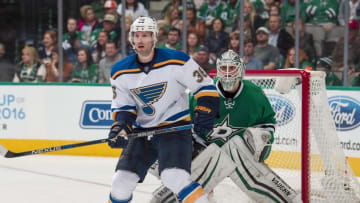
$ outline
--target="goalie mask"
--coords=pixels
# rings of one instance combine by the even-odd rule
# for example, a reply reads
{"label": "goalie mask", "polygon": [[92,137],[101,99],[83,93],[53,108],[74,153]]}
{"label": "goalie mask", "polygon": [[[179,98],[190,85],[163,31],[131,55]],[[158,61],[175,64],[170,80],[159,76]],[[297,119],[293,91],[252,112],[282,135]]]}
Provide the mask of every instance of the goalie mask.
{"label": "goalie mask", "polygon": [[216,67],[217,65],[217,76],[222,86],[225,91],[229,91],[233,89],[236,85],[239,80],[239,83],[242,79],[244,75],[245,71],[245,65],[244,63],[238,54],[231,50],[224,52],[217,60]]}
{"label": "goalie mask", "polygon": [[140,16],[142,17],[138,17],[132,24],[130,28],[129,35],[129,40],[133,48],[135,49],[133,34],[139,31],[152,32],[152,35],[154,42],[153,48],[155,48],[155,45],[157,41],[158,29],[157,23],[155,19],[151,17],[146,17]]}

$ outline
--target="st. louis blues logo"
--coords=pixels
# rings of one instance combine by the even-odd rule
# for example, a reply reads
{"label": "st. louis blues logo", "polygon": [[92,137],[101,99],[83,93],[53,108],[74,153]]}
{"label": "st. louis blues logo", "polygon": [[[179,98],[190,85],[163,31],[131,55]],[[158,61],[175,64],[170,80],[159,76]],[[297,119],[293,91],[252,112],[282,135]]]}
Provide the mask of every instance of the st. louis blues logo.
{"label": "st. louis blues logo", "polygon": [[165,92],[167,86],[167,82],[161,82],[163,83],[152,84],[152,85],[131,89],[131,91],[139,100],[142,104],[143,104],[142,109],[145,114],[152,115],[155,113],[155,109],[153,108],[152,104],[156,102],[162,97]]}

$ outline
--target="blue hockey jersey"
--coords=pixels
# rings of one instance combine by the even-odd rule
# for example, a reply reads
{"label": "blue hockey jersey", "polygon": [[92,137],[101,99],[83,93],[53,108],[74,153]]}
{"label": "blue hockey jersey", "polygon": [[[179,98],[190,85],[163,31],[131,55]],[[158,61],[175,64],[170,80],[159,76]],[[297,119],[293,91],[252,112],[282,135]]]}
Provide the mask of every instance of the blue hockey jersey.
{"label": "blue hockey jersey", "polygon": [[207,76],[206,72],[191,58],[183,52],[167,49],[155,49],[155,55],[153,60],[150,65],[150,71],[146,73],[141,69],[137,61],[136,54],[131,55],[118,62],[113,66],[110,79],[114,94],[112,102],[112,110],[114,119],[117,112],[126,111],[136,115],[136,123],[140,128],[158,127],[171,124],[180,121],[190,121],[189,110],[189,100],[186,88],[193,92],[196,98],[207,96],[212,97],[219,97],[211,78]]}

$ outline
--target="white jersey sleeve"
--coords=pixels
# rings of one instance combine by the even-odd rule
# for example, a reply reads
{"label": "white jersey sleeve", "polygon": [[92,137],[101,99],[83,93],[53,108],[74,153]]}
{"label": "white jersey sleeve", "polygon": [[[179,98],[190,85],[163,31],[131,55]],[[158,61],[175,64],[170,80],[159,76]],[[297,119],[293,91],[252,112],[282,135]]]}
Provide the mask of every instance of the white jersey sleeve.
{"label": "white jersey sleeve", "polygon": [[183,85],[190,89],[189,90],[193,92],[196,99],[200,97],[205,96],[217,97],[219,96],[215,86],[213,85],[213,81],[201,67],[191,58],[184,64],[184,65],[181,69],[177,69],[177,74],[176,72],[177,80]]}

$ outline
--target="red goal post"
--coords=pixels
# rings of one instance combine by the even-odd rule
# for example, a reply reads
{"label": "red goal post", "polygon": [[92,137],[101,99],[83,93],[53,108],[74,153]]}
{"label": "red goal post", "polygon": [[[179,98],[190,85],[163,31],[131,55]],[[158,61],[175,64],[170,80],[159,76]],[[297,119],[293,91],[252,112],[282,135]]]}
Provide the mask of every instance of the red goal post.
{"label": "red goal post", "polygon": [[[289,184],[302,194],[302,198],[303,202],[359,202],[360,198],[360,186],[349,165],[339,142],[328,104],[325,81],[326,73],[317,71],[309,71],[297,69],[286,69],[282,70],[247,70],[244,79],[249,80],[261,87],[270,100],[275,111],[278,114],[277,110],[283,110],[277,115],[277,119],[294,117],[288,122],[279,121],[278,133],[283,136],[292,135],[302,143],[297,147],[290,147],[274,143],[272,152],[266,163],[271,167],[278,168],[284,173],[284,180],[298,176],[296,170],[300,171],[299,179]],[[280,97],[287,101],[279,103],[286,106],[286,102],[296,104],[291,104],[295,109],[287,111],[287,107],[273,106],[278,100]],[[279,114],[290,114],[284,116]],[[286,161],[286,165],[281,164]]]}

